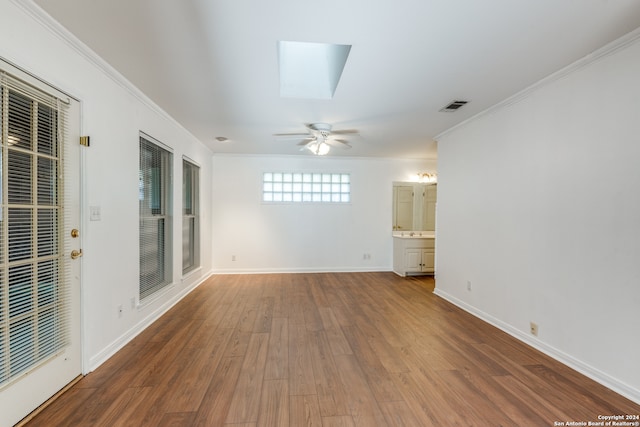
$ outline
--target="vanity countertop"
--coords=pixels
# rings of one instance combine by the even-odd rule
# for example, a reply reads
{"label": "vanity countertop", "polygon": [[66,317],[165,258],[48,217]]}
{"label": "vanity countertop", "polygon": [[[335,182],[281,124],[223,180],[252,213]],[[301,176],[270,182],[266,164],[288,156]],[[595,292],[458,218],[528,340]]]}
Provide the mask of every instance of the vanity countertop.
{"label": "vanity countertop", "polygon": [[431,231],[419,231],[417,232],[394,232],[393,235],[394,238],[407,239],[435,239],[435,233]]}

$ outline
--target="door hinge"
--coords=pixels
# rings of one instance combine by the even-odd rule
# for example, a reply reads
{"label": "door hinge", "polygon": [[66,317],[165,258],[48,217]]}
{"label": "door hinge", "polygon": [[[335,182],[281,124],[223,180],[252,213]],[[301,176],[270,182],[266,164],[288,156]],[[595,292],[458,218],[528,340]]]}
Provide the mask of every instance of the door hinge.
{"label": "door hinge", "polygon": [[80,145],[87,147],[91,146],[90,145],[90,137],[88,136],[81,136],[80,139]]}

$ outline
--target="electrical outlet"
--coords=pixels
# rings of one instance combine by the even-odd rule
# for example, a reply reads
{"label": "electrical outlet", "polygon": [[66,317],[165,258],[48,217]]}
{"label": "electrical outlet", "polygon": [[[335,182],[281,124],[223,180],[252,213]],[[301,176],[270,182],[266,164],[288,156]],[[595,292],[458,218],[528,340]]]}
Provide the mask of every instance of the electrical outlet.
{"label": "electrical outlet", "polygon": [[232,261],[236,261],[236,255],[232,255],[231,259]]}
{"label": "electrical outlet", "polygon": [[123,314],[123,305],[119,305],[118,308],[118,318],[121,318]]}
{"label": "electrical outlet", "polygon": [[467,290],[470,291],[472,290],[472,285],[470,280],[468,281],[467,282]]}
{"label": "electrical outlet", "polygon": [[532,322],[530,322],[530,331],[532,335],[537,336],[538,336],[538,326],[536,323]]}
{"label": "electrical outlet", "polygon": [[89,207],[90,215],[90,221],[100,221],[101,219],[101,210],[100,206],[91,206]]}

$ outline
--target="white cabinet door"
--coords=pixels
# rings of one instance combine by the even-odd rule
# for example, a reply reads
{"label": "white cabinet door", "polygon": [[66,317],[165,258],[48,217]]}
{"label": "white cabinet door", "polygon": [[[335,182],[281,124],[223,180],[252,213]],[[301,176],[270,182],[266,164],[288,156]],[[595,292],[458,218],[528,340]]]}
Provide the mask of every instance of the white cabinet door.
{"label": "white cabinet door", "polygon": [[394,193],[393,230],[413,230],[413,215],[414,205],[413,186],[398,186],[393,189]]}
{"label": "white cabinet door", "polygon": [[432,238],[405,238],[399,237],[394,237],[393,256],[393,271],[401,276],[405,276],[409,274],[435,273],[435,240]]}
{"label": "white cabinet door", "polygon": [[425,194],[423,204],[423,230],[427,230],[431,231],[435,230],[436,220],[436,212],[437,190],[437,185],[433,184],[426,187],[424,191]]}
{"label": "white cabinet door", "polygon": [[435,264],[434,262],[435,258],[435,254],[433,249],[429,248],[431,249],[426,249],[422,250],[422,270],[420,271],[427,272],[434,272],[435,268]]}
{"label": "white cabinet door", "polygon": [[405,272],[418,272],[422,271],[422,254],[420,249],[405,249]]}

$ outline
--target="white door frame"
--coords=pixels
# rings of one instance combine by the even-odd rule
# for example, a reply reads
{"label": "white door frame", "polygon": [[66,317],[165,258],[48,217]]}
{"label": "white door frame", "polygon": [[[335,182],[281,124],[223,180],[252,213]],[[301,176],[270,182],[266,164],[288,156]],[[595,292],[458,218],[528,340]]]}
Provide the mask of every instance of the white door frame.
{"label": "white door frame", "polygon": [[[67,264],[70,281],[70,344],[41,363],[36,364],[35,368],[9,381],[0,391],[0,426],[10,426],[19,421],[84,372],[83,317],[83,294],[81,286],[82,257],[71,261]],[[83,168],[84,158],[79,142],[81,123],[81,105],[78,100],[57,89],[10,63],[0,58],[0,70],[60,99],[69,101],[68,132],[65,139],[69,145],[64,150],[63,164],[64,176],[62,184],[65,188],[64,215],[69,214],[68,221],[64,221],[64,228],[62,232],[64,257],[69,257],[72,249],[80,250],[85,226],[81,210],[84,188],[81,184],[84,173]],[[80,229],[79,238],[70,238],[72,228]]]}

